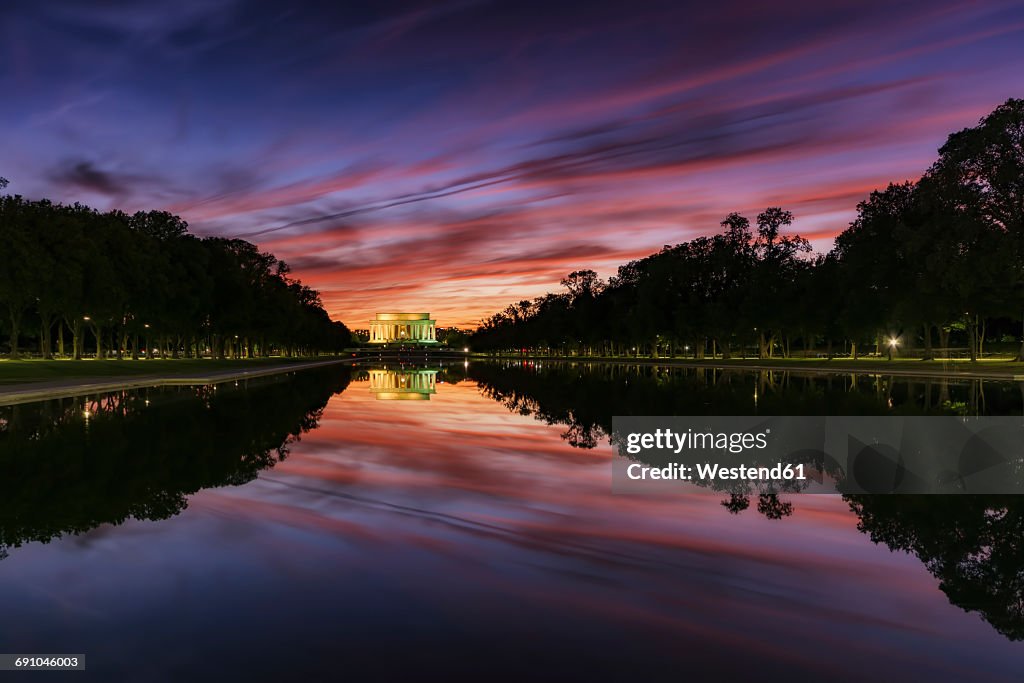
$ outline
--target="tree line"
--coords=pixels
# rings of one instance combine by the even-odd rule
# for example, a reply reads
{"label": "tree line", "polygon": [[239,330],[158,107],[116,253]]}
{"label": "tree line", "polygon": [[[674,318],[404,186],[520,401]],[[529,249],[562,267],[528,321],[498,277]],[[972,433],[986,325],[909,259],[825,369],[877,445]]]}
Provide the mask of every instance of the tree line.
{"label": "tree line", "polygon": [[[192,235],[185,220],[165,211],[101,212],[80,204],[64,205],[45,200],[31,201],[17,195],[0,196],[0,305],[5,309],[9,356],[17,359],[25,349],[22,340],[34,340],[33,346],[44,359],[59,356],[81,359],[88,349],[97,359],[132,357],[256,357],[274,354],[303,355],[340,350],[351,344],[351,333],[342,323],[330,320],[318,293],[291,275],[287,264],[244,240]],[[0,190],[8,183],[0,178]]]}
{"label": "tree line", "polygon": [[[761,358],[819,351],[831,358],[841,349],[855,358],[868,350],[878,354],[915,347],[925,359],[948,353],[952,344],[962,345],[971,360],[980,358],[990,337],[1018,340],[1024,314],[1024,100],[1010,99],[983,118],[977,126],[950,135],[935,161],[919,180],[891,184],[858,204],[856,218],[835,240],[834,248],[826,254],[812,254],[807,239],[783,232],[794,220],[790,212],[774,206],[757,215],[754,222],[736,212],[724,217],[718,233],[675,245],[619,267],[617,274],[603,282],[593,270],[577,270],[562,280],[564,291],[516,303],[485,320],[472,337],[473,348],[592,355],[676,355],[733,357],[750,352]],[[1017,356],[1024,361],[1024,345]]]}

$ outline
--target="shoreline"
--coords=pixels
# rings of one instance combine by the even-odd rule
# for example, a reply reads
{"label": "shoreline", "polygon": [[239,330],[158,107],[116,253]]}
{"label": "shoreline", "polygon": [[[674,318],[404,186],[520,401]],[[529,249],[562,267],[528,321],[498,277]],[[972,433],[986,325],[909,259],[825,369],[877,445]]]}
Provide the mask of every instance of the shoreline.
{"label": "shoreline", "polygon": [[292,371],[350,362],[351,358],[340,357],[327,360],[279,363],[263,367],[250,367],[246,369],[223,369],[180,375],[157,374],[149,375],[128,375],[105,377],[89,377],[34,381],[0,386],[0,406],[10,405],[59,398],[67,398],[95,392],[99,393],[144,387],[207,384],[272,375]]}
{"label": "shoreline", "polygon": [[[855,374],[950,379],[974,379],[1024,382],[1024,363],[1009,360],[967,361],[939,361],[864,359],[859,360],[783,359],[715,359],[592,357],[541,355],[495,356],[471,352],[457,354],[478,361],[494,362],[507,361],[543,361],[569,363],[657,366],[707,369],[750,371],[792,372],[802,374]],[[53,380],[44,379],[5,385],[0,384],[0,406],[87,394],[145,387],[204,384],[252,378],[343,363],[365,364],[374,358],[346,356],[314,361],[288,361],[265,366],[220,369],[179,374],[156,373],[145,375],[124,375],[105,377],[71,377]]]}
{"label": "shoreline", "polygon": [[811,359],[723,359],[651,358],[593,357],[542,355],[492,356],[480,353],[469,353],[471,359],[494,361],[540,360],[545,361],[683,367],[729,370],[783,371],[812,374],[860,374],[911,377],[1002,380],[1007,381],[1024,381],[1024,363],[1005,359],[970,362],[966,360],[899,360],[890,361],[883,359],[835,360]]}

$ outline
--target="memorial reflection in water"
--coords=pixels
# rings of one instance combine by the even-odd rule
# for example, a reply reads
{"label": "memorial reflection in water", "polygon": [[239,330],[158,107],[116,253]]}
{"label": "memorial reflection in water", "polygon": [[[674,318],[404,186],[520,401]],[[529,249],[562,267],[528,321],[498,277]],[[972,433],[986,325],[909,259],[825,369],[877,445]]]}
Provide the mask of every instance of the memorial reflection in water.
{"label": "memorial reflection in water", "polygon": [[436,386],[438,370],[434,369],[373,369],[369,371],[370,390],[378,400],[429,400],[431,394],[436,393]]}

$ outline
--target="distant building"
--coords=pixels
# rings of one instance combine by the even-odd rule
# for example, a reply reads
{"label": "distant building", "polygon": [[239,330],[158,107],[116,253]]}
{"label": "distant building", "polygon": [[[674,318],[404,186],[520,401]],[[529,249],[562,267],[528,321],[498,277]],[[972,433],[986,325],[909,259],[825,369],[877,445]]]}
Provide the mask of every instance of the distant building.
{"label": "distant building", "polygon": [[437,344],[435,325],[436,321],[430,318],[430,313],[378,313],[374,320],[369,321],[369,344],[401,344],[430,345]]}

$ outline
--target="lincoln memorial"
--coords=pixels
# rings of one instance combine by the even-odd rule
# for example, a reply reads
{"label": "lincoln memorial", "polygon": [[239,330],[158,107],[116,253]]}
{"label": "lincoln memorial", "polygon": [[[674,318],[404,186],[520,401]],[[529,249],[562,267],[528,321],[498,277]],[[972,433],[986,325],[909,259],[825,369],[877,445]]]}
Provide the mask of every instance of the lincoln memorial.
{"label": "lincoln memorial", "polygon": [[429,345],[437,343],[435,332],[435,320],[430,319],[430,313],[377,313],[375,319],[369,322],[370,343],[377,344],[420,344]]}

